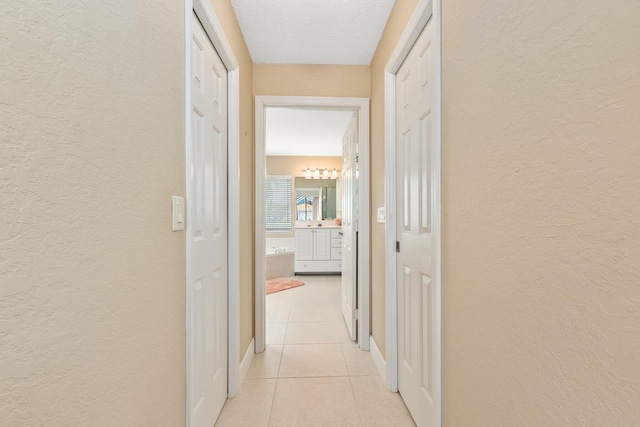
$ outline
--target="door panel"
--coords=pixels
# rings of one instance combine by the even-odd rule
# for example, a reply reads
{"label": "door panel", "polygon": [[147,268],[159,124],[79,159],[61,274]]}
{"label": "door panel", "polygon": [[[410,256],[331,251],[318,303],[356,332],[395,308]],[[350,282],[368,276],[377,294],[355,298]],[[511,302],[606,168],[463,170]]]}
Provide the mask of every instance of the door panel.
{"label": "door panel", "polygon": [[313,260],[314,254],[314,247],[313,230],[309,230],[299,229],[301,230],[296,230],[295,235],[297,240],[296,245],[296,260]]}
{"label": "door panel", "polygon": [[314,234],[314,238],[315,260],[331,260],[331,237],[330,230],[326,230],[313,230]]}
{"label": "door panel", "polygon": [[431,121],[431,111],[435,104],[433,85],[435,69],[432,54],[433,23],[429,22],[411,50],[398,72],[396,80],[397,106],[397,136],[396,140],[397,186],[396,192],[398,213],[396,227],[400,250],[397,254],[398,316],[398,388],[417,425],[424,426],[435,426],[437,421],[434,394],[435,323],[436,303],[434,283],[434,265],[435,251],[433,235],[432,198],[435,172],[433,146],[434,131]]}
{"label": "door panel", "polygon": [[357,307],[357,195],[357,145],[358,133],[357,116],[355,112],[343,136],[342,197],[343,208],[342,213],[342,298],[342,311],[352,341],[357,339],[357,321],[352,314]]}
{"label": "door panel", "polygon": [[188,219],[187,232],[190,257],[190,281],[187,292],[188,334],[188,384],[189,426],[210,426],[214,424],[227,396],[227,246],[227,93],[226,70],[194,13],[192,17],[192,88],[191,92],[192,112],[190,167],[191,192],[187,200]]}

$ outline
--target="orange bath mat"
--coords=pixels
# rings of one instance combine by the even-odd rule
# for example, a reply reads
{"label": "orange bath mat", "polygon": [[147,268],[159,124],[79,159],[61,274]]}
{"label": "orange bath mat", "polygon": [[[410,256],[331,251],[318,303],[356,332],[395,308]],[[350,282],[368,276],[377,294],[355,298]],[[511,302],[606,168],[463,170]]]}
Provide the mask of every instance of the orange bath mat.
{"label": "orange bath mat", "polygon": [[269,294],[289,289],[305,285],[304,282],[299,281],[285,278],[276,278],[278,279],[266,280],[266,294],[269,295]]}

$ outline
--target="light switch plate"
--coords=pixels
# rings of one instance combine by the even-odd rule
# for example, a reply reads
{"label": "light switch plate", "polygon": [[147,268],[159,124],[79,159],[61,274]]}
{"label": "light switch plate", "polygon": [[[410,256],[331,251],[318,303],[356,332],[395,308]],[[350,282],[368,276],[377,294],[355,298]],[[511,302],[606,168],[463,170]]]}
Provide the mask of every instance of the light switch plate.
{"label": "light switch plate", "polygon": [[377,210],[377,222],[380,223],[385,223],[386,221],[386,211],[385,207],[378,207]]}
{"label": "light switch plate", "polygon": [[172,196],[172,231],[181,231],[185,229],[185,202],[184,197],[176,196]]}

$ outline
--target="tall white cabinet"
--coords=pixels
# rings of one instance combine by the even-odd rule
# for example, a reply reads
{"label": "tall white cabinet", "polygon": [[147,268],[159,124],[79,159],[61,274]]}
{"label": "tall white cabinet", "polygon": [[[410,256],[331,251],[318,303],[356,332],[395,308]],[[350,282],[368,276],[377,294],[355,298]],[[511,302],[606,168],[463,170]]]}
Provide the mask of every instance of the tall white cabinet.
{"label": "tall white cabinet", "polygon": [[295,229],[295,273],[340,273],[342,269],[342,234],[340,228],[299,228]]}

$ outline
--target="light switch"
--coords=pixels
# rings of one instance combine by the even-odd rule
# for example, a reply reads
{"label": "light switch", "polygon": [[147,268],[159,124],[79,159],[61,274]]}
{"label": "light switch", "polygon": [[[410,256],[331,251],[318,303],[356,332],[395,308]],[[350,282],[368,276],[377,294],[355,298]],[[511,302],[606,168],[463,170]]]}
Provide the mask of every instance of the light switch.
{"label": "light switch", "polygon": [[172,196],[172,231],[181,231],[185,229],[185,202],[184,197],[176,196]]}
{"label": "light switch", "polygon": [[377,222],[380,223],[385,223],[386,221],[386,211],[385,207],[378,207],[377,210]]}

